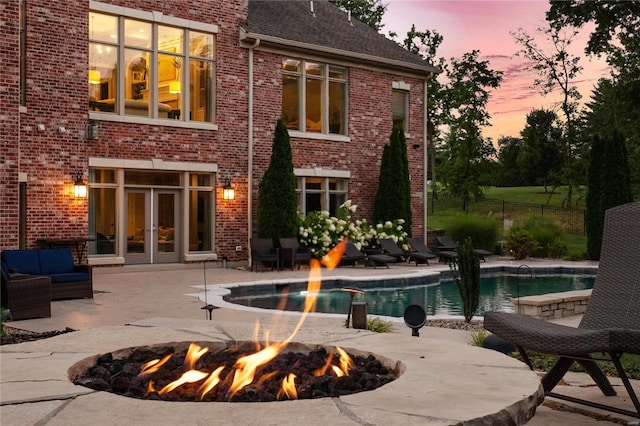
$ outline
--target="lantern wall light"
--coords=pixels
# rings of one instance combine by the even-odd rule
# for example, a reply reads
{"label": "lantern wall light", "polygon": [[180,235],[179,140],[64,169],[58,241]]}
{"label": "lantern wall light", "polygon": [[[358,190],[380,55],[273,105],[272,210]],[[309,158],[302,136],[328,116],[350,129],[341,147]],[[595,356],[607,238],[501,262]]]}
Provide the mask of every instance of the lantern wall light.
{"label": "lantern wall light", "polygon": [[83,178],[83,173],[82,171],[78,171],[74,178],[74,197],[77,198],[86,198],[87,196],[87,186],[84,181]]}
{"label": "lantern wall light", "polygon": [[231,182],[229,178],[227,178],[223,186],[223,199],[226,200],[234,200],[235,198],[235,191],[231,185]]}

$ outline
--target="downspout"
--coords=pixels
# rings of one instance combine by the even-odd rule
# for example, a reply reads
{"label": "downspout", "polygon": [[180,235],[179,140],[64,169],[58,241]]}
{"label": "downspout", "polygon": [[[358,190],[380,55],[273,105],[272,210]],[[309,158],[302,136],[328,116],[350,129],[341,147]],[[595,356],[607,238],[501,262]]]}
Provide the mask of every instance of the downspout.
{"label": "downspout", "polygon": [[248,60],[249,64],[248,65],[248,162],[247,185],[247,232],[248,232],[246,244],[248,252],[248,258],[250,269],[251,267],[250,240],[253,234],[252,214],[253,204],[253,198],[252,194],[253,186],[253,131],[253,100],[254,96],[253,91],[253,74],[254,70],[253,61],[253,57],[254,49],[260,45],[260,39],[256,39],[253,45],[249,47]]}
{"label": "downspout", "polygon": [[427,244],[428,218],[427,219],[428,211],[428,187],[427,183],[428,161],[428,150],[429,146],[428,135],[428,81],[434,76],[434,72],[430,72],[424,82],[424,92],[423,131],[423,209],[423,239],[426,245]]}

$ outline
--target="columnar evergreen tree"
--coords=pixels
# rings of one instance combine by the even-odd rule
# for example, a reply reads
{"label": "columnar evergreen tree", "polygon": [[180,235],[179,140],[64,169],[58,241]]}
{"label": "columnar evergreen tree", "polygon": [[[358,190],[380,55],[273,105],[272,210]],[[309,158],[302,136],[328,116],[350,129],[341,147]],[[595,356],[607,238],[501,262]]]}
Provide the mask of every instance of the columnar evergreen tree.
{"label": "columnar evergreen tree", "polygon": [[278,120],[274,134],[270,163],[259,185],[257,216],[258,236],[262,238],[269,238],[276,239],[280,237],[297,237],[297,203],[296,186],[289,135],[286,127],[281,120]]}
{"label": "columnar evergreen tree", "polygon": [[382,155],[378,189],[376,193],[373,216],[374,223],[381,223],[402,218],[405,222],[405,230],[410,233],[411,221],[410,189],[407,153],[403,128],[394,125],[389,143],[384,146]]}
{"label": "columnar evergreen tree", "polygon": [[589,189],[587,201],[587,252],[590,259],[599,260],[604,220],[604,214],[607,209],[633,201],[630,177],[630,171],[624,138],[616,128],[611,135],[602,140],[596,135],[591,153],[591,162],[589,170]]}
{"label": "columnar evergreen tree", "polygon": [[602,240],[604,214],[601,203],[602,191],[602,176],[604,164],[604,141],[597,135],[595,135],[591,148],[589,169],[588,170],[588,190],[586,198],[586,217],[587,251],[588,258],[594,260],[599,260],[600,251]]}
{"label": "columnar evergreen tree", "polygon": [[603,211],[616,206],[628,203],[633,201],[630,180],[630,171],[627,156],[626,148],[623,137],[619,131],[615,130],[612,136],[605,141],[604,163],[602,177],[602,185],[603,185],[601,202]]}

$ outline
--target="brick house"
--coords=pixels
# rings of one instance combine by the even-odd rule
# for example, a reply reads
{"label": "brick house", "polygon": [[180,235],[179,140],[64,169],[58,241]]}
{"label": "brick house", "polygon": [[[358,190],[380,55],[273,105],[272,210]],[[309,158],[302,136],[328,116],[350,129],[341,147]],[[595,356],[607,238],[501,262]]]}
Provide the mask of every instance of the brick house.
{"label": "brick house", "polygon": [[[426,224],[425,82],[440,71],[325,1],[183,0],[71,0],[60,2],[41,0],[13,0],[1,4],[0,56],[3,64],[0,76],[1,128],[0,188],[2,196],[0,249],[38,247],[38,239],[88,237],[88,263],[99,265],[198,261],[225,256],[232,262],[248,261],[248,240],[254,234],[258,183],[268,164],[276,120],[281,117],[289,128],[301,211],[332,210],[349,198],[359,206],[357,216],[371,218],[383,146],[388,142],[393,122],[405,125],[410,166],[414,235],[423,235]],[[89,186],[85,198],[74,192],[76,182]],[[227,199],[225,189],[234,189],[234,199]]]}

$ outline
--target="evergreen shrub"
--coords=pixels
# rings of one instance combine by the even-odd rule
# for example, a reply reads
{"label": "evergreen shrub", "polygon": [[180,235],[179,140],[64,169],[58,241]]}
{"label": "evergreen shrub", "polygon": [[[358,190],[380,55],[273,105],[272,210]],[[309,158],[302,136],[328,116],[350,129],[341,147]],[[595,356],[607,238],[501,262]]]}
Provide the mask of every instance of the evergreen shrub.
{"label": "evergreen shrub", "polygon": [[456,216],[447,223],[447,233],[451,236],[454,241],[459,242],[469,238],[473,241],[477,248],[494,251],[497,243],[499,232],[499,224],[497,220],[478,216]]}

